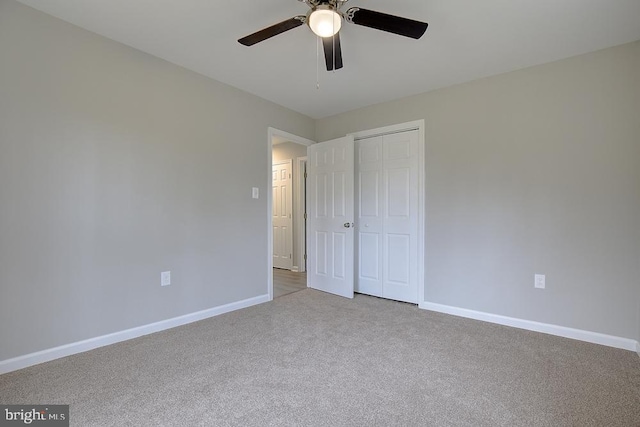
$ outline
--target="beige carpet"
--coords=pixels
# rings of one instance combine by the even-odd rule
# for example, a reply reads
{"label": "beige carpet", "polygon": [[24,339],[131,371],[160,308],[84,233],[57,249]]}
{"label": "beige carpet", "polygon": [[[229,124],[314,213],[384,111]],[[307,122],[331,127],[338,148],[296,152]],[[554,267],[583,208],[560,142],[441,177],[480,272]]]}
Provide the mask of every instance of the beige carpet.
{"label": "beige carpet", "polygon": [[349,300],[306,289],[262,305],[0,376],[0,403],[70,403],[72,426],[87,426],[475,426],[640,426],[640,359],[636,353],[420,310],[414,306],[365,296]]}

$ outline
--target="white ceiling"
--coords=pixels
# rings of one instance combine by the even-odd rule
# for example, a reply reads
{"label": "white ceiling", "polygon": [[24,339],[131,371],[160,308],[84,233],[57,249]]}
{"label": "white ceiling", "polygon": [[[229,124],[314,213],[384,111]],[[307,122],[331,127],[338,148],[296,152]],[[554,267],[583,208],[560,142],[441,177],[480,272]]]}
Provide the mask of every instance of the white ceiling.
{"label": "white ceiling", "polygon": [[241,46],[236,40],[262,28],[308,11],[306,4],[293,0],[228,1],[206,0],[19,0],[23,3],[89,30],[259,96],[314,118],[321,118],[365,106],[484,77],[556,60],[640,39],[640,0],[350,0],[346,7],[356,6],[428,22],[429,28],[421,40],[414,40],[351,24],[344,24],[341,33],[344,68],[335,72],[326,72],[321,49],[319,78],[320,88],[316,88],[316,38],[305,25],[250,47]]}

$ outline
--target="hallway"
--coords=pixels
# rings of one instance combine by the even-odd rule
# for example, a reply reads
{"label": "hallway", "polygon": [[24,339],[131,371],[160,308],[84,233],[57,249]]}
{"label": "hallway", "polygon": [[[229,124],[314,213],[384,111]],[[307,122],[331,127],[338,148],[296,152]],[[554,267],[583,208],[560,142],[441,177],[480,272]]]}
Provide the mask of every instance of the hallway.
{"label": "hallway", "polygon": [[274,298],[278,298],[278,297],[302,290],[307,288],[306,281],[306,272],[295,272],[288,270],[276,268],[273,268],[273,286]]}

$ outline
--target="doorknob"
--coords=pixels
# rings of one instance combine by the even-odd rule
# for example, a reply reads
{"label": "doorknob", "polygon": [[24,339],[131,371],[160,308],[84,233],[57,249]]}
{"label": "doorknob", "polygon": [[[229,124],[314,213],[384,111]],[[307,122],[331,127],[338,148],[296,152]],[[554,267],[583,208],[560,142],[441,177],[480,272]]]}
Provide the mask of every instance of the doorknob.
{"label": "doorknob", "polygon": [[344,227],[347,228],[353,227],[355,225],[352,223],[346,222],[348,223],[344,223]]}

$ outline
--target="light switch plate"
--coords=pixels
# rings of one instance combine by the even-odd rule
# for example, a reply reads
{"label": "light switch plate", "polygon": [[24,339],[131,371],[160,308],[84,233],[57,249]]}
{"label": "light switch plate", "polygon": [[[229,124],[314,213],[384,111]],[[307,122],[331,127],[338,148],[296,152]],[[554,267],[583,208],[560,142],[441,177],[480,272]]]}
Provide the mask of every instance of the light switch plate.
{"label": "light switch plate", "polygon": [[253,187],[252,190],[252,198],[254,199],[258,199],[259,197],[259,188],[255,187]]}
{"label": "light switch plate", "polygon": [[166,271],[161,273],[161,286],[167,286],[171,284],[171,273],[170,271]]}
{"label": "light switch plate", "polygon": [[535,274],[534,277],[534,287],[537,288],[544,289],[546,284],[545,285],[546,278],[544,274]]}

